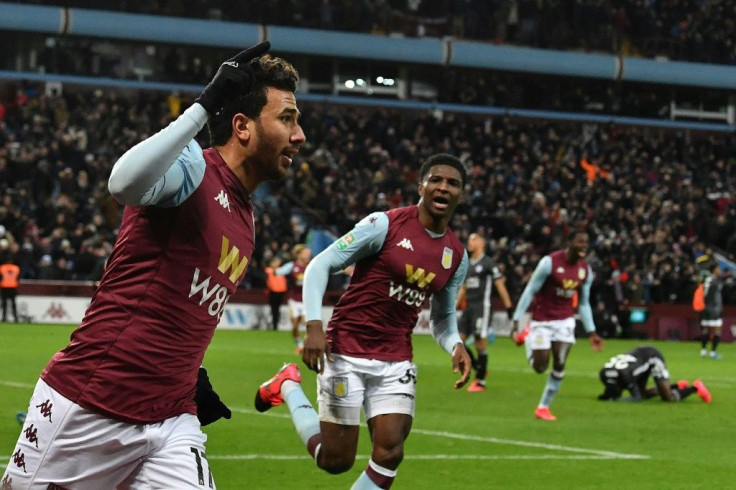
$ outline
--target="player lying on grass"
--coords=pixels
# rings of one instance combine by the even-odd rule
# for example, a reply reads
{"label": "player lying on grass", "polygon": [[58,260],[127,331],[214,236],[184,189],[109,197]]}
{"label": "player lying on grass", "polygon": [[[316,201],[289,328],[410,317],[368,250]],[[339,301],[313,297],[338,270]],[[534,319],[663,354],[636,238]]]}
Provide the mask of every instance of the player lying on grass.
{"label": "player lying on grass", "polygon": [[[710,393],[701,380],[697,380],[691,385],[687,380],[681,380],[674,384],[670,384],[669,375],[663,355],[658,349],[648,346],[640,346],[625,353],[612,357],[599,372],[600,380],[605,386],[605,390],[598,398],[599,400],[626,401],[638,402],[658,395],[663,401],[672,402],[680,402],[695,392],[705,403],[710,403],[712,398]],[[646,387],[649,377],[654,380],[655,386],[650,388]],[[622,398],[623,390],[629,390],[630,396]]]}

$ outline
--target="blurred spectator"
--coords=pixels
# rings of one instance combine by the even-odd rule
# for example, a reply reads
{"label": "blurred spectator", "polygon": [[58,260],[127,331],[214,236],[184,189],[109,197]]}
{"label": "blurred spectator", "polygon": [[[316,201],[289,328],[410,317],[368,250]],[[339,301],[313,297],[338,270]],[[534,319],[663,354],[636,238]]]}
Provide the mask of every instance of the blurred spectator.
{"label": "blurred spectator", "polygon": [[[732,260],[736,241],[736,136],[729,134],[694,134],[682,131],[542,121],[303,103],[302,124],[310,139],[285,181],[262,186],[254,196],[258,217],[256,224],[259,239],[244,284],[254,288],[265,288],[264,266],[272,257],[286,254],[294,244],[306,241],[311,230],[324,229],[339,237],[370,212],[408,205],[415,193],[418,163],[429,154],[445,151],[459,156],[470,169],[465,202],[457,209],[452,227],[462,239],[477,231],[487,237],[493,259],[504,271],[512,299],[517,300],[534,264],[549,251],[558,247],[573,225],[585,225],[591,237],[589,259],[596,272],[592,301],[600,301],[623,322],[625,308],[653,301],[689,303],[696,281],[693,260],[713,247]],[[21,278],[98,280],[116,235],[121,211],[105,189],[111,165],[126,149],[172,120],[167,94],[122,92],[65,88],[63,93],[46,94],[27,86],[23,104],[9,106],[0,133],[0,187],[0,250],[13,250],[21,267]],[[725,273],[723,295],[725,304],[736,304],[736,288],[733,274]],[[584,158],[606,170],[608,177],[591,179],[579,163]]]}
{"label": "blurred spectator", "polygon": [[13,319],[17,324],[19,321],[16,300],[19,283],[20,273],[20,269],[12,255],[0,262],[0,299],[2,303],[2,322],[8,321],[8,311],[12,310]]}
{"label": "blurred spectator", "polygon": [[603,301],[598,301],[595,308],[593,310],[593,317],[596,329],[603,338],[612,338],[620,336],[622,332],[622,328],[616,315],[610,312]]}

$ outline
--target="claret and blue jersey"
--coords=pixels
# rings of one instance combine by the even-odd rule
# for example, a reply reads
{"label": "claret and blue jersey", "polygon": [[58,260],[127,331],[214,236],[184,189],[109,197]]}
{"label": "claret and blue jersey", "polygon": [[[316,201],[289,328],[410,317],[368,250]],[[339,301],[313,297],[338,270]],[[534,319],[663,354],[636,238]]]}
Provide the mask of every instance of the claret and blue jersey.
{"label": "claret and blue jersey", "polygon": [[457,292],[465,277],[467,266],[467,255],[461,241],[448,229],[443,235],[436,235],[425,229],[419,220],[417,206],[412,206],[370,215],[313,260],[308,269],[304,289],[307,320],[321,319],[321,303],[329,274],[340,270],[355,262],[355,268],[349,287],[340,299],[328,324],[327,333],[333,353],[389,361],[412,360],[411,334],[423,304],[432,297],[432,322],[437,332],[441,332],[438,340],[449,353],[459,339],[454,304]]}

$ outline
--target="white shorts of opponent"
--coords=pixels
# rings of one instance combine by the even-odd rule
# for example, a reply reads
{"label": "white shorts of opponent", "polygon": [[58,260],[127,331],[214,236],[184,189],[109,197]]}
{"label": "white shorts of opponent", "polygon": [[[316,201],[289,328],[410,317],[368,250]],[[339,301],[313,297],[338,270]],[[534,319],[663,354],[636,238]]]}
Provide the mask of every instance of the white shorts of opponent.
{"label": "white shorts of opponent", "polygon": [[321,421],[347,425],[360,425],[360,412],[362,407],[367,420],[381,414],[406,414],[414,417],[415,405],[417,368],[415,364],[409,361],[390,362],[333,354],[334,362],[327,362],[323,374],[318,375],[318,390],[319,416]]}
{"label": "white shorts of opponent", "polygon": [[558,320],[536,321],[534,320],[530,321],[530,331],[526,341],[532,350],[550,350],[552,342],[562,342],[571,344],[575,344],[575,321],[574,317]]}
{"label": "white shorts of opponent", "polygon": [[184,414],[153,424],[132,424],[122,422],[93,413],[66,399],[40,379],[32,396],[24,426],[0,484],[2,488],[25,489],[91,490],[112,489],[214,489],[215,485],[205,454],[206,435],[201,431],[196,415]]}

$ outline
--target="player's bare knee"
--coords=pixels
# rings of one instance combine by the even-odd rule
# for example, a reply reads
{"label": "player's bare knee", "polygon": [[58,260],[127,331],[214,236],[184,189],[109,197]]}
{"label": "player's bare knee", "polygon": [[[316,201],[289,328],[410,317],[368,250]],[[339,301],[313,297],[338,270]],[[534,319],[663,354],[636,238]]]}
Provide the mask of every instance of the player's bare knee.
{"label": "player's bare knee", "polygon": [[547,367],[547,363],[541,364],[543,363],[532,362],[532,366],[535,372],[540,374],[545,372]]}
{"label": "player's bare knee", "polygon": [[338,455],[331,457],[326,455],[320,454],[317,463],[319,468],[331,474],[340,474],[349,471],[353,466],[354,462],[354,458],[346,457],[342,455]]}
{"label": "player's bare knee", "polygon": [[375,463],[385,468],[392,469],[396,469],[403,460],[404,455],[403,444],[399,444],[388,448],[384,447],[374,447],[371,458]]}
{"label": "player's bare knee", "polygon": [[541,357],[533,356],[532,367],[536,373],[544,373],[547,369],[550,360],[546,357]]}

